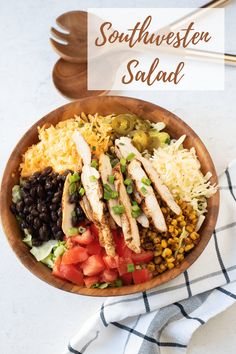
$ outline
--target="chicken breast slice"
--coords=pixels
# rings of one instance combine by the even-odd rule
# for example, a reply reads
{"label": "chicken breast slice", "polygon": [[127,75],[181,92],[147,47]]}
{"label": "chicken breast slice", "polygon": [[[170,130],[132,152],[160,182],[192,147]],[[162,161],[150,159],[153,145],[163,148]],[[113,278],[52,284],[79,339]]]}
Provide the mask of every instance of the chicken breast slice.
{"label": "chicken breast slice", "polygon": [[82,135],[79,131],[77,131],[73,133],[72,138],[76,146],[77,151],[80,156],[82,159],[84,165],[90,165],[91,163],[91,151],[89,146]]}
{"label": "chicken breast slice", "polygon": [[70,178],[71,174],[69,173],[66,178],[63,189],[62,202],[62,228],[63,232],[67,237],[69,234],[69,230],[73,227],[72,222],[72,212],[73,212],[75,208],[75,204],[69,202],[69,194]]}
{"label": "chicken breast slice", "polygon": [[115,179],[115,187],[119,195],[118,199],[120,204],[124,205],[125,212],[121,216],[121,225],[124,236],[125,242],[128,248],[129,248],[136,253],[140,253],[140,237],[136,219],[132,217],[131,212],[131,203],[125,187],[123,177],[119,165],[116,165],[113,170],[114,175]]}
{"label": "chicken breast slice", "polygon": [[[108,179],[112,174],[112,168],[109,157],[107,155],[103,154],[100,156],[99,163],[99,169],[101,176],[101,177],[103,184],[109,184],[110,188],[114,191],[115,191],[115,187],[114,184],[110,184]],[[111,216],[115,222],[120,228],[121,226],[121,220],[120,215],[116,215],[113,210],[112,208],[118,204],[118,199],[111,199],[107,201],[108,209]]]}
{"label": "chicken breast slice", "polygon": [[141,208],[147,217],[152,223],[157,230],[161,232],[166,232],[167,228],[164,217],[163,215],[152,187],[144,184],[141,179],[148,179],[148,178],[142,167],[140,162],[135,159],[133,159],[128,166],[127,169],[129,177],[134,181],[136,189],[142,198]]}
{"label": "chicken breast slice", "polygon": [[111,230],[109,226],[109,222],[108,218],[106,214],[106,209],[105,204],[102,199],[103,197],[103,191],[102,186],[100,180],[100,176],[99,172],[95,168],[91,166],[91,152],[89,146],[83,137],[79,132],[75,132],[72,137],[72,138],[76,145],[78,153],[82,157],[83,165],[81,175],[81,181],[85,190],[85,195],[90,206],[92,211],[92,218],[99,231],[99,240],[101,245],[105,247],[106,253],[111,256],[115,256],[115,247],[113,238]]}
{"label": "chicken breast slice", "polygon": [[84,212],[86,216],[89,221],[94,222],[93,219],[92,210],[87,198],[85,194],[80,201],[80,205]]}
{"label": "chicken breast slice", "polygon": [[150,161],[143,157],[139,151],[132,145],[131,140],[130,138],[126,137],[121,137],[120,139],[116,139],[115,144],[118,147],[121,154],[125,159],[130,153],[134,153],[137,160],[139,160],[143,166],[148,176],[153,184],[153,186],[156,191],[169,207],[175,214],[179,215],[181,211],[180,207],[178,205],[175,201],[172,195],[167,186],[163,184],[157,172],[152,165]]}

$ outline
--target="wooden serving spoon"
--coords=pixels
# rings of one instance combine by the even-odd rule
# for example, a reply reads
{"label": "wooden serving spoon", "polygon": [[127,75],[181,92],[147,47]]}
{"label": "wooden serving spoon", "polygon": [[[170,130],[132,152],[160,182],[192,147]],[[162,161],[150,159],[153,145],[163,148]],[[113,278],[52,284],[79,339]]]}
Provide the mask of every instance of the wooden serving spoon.
{"label": "wooden serving spoon", "polygon": [[66,61],[63,59],[59,59],[55,65],[53,69],[52,77],[55,86],[61,94],[67,98],[72,99],[76,99],[83,98],[91,96],[99,96],[104,95],[110,91],[104,90],[91,90],[91,91],[87,89],[87,63],[83,63],[79,64]]}

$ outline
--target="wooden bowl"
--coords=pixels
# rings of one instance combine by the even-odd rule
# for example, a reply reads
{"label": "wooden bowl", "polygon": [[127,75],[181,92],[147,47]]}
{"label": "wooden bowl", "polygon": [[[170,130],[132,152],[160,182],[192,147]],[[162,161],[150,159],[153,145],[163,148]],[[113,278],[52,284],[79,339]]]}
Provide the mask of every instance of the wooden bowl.
{"label": "wooden bowl", "polygon": [[195,147],[204,174],[209,170],[212,174],[211,183],[218,183],[216,172],[211,158],[205,146],[195,132],[185,123],[179,118],[172,113],[154,104],[144,101],[132,98],[113,96],[106,96],[102,97],[92,97],[83,99],[70,103],[58,108],[41,119],[30,128],[18,143],[12,153],[7,164],[2,181],[1,200],[1,214],[3,227],[8,240],[13,250],[21,261],[31,272],[42,280],[53,286],[66,291],[78,294],[97,296],[113,296],[129,294],[147,290],[164,283],[174,278],[185,271],[199,256],[206,246],[213,232],[217,219],[219,207],[219,191],[208,200],[208,212],[204,223],[200,231],[201,239],[198,245],[189,253],[181,264],[171,270],[169,270],[145,283],[136,285],[123,286],[119,288],[93,289],[74,285],[53,276],[49,268],[36,260],[31,254],[27,245],[22,242],[20,230],[14,215],[10,211],[9,207],[11,203],[11,191],[14,184],[18,183],[19,177],[19,172],[18,170],[22,155],[27,149],[31,145],[38,142],[38,138],[37,127],[47,123],[56,124],[60,121],[73,117],[74,114],[78,114],[82,112],[94,114],[97,112],[103,115],[114,113],[118,114],[123,113],[131,112],[155,122],[162,121],[166,124],[167,130],[173,138],[178,138],[185,133],[187,137],[184,144],[186,148]]}

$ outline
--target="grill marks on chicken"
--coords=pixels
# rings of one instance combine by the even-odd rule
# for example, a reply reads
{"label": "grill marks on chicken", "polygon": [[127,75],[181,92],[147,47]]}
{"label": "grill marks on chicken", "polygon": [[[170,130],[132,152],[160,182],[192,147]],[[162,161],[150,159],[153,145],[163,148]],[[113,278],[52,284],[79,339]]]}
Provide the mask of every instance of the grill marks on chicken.
{"label": "grill marks on chicken", "polygon": [[125,242],[128,247],[136,253],[140,253],[140,239],[139,232],[137,224],[136,219],[132,217],[131,212],[131,204],[130,199],[126,190],[124,183],[123,176],[120,169],[120,165],[116,165],[113,171],[115,179],[115,187],[118,193],[118,197],[119,201],[124,207],[124,212],[121,216],[121,225],[124,236]]}
{"label": "grill marks on chicken", "polygon": [[153,190],[152,186],[144,185],[142,180],[148,179],[147,175],[142,168],[140,162],[134,159],[130,163],[127,168],[129,177],[135,182],[136,189],[140,196],[141,200],[141,207],[143,211],[149,220],[154,226],[158,231],[163,232],[167,231],[165,220],[157,200]]}
{"label": "grill marks on chicken", "polygon": [[81,181],[85,190],[85,194],[88,202],[92,210],[93,220],[99,231],[99,240],[101,245],[105,247],[106,253],[111,256],[115,256],[115,247],[109,222],[108,217],[106,211],[106,206],[103,200],[103,189],[101,183],[100,176],[99,172],[95,168],[91,166],[91,152],[89,147],[82,135],[78,132],[75,132],[72,137],[77,147],[79,155],[82,157],[83,165],[81,175]]}

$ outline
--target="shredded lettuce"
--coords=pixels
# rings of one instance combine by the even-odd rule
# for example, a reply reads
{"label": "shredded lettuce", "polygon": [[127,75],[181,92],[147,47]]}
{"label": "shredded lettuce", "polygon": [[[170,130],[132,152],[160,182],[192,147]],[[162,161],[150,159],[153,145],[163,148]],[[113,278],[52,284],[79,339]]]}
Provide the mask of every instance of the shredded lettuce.
{"label": "shredded lettuce", "polygon": [[34,256],[37,260],[37,261],[41,261],[48,257],[58,242],[59,241],[53,240],[49,240],[51,241],[44,242],[41,246],[35,247],[34,245],[30,251]]}
{"label": "shredded lettuce", "polygon": [[[33,248],[30,251],[38,261],[40,261],[45,264],[50,268],[53,268],[54,263],[56,259],[64,253],[66,249],[65,242],[63,241],[49,240],[51,241],[44,242],[41,246],[37,247],[32,247],[32,243],[31,239],[32,239],[31,235],[28,234],[28,240],[24,239],[23,241]],[[30,240],[31,244],[26,242],[26,241]]]}
{"label": "shredded lettuce", "polygon": [[32,236],[27,229],[22,230],[24,231],[24,235],[25,235],[24,239],[22,241],[28,245],[28,246],[32,247]]}
{"label": "shredded lettuce", "polygon": [[12,189],[12,199],[13,203],[16,203],[20,201],[21,199],[21,189],[20,185],[14,185]]}

